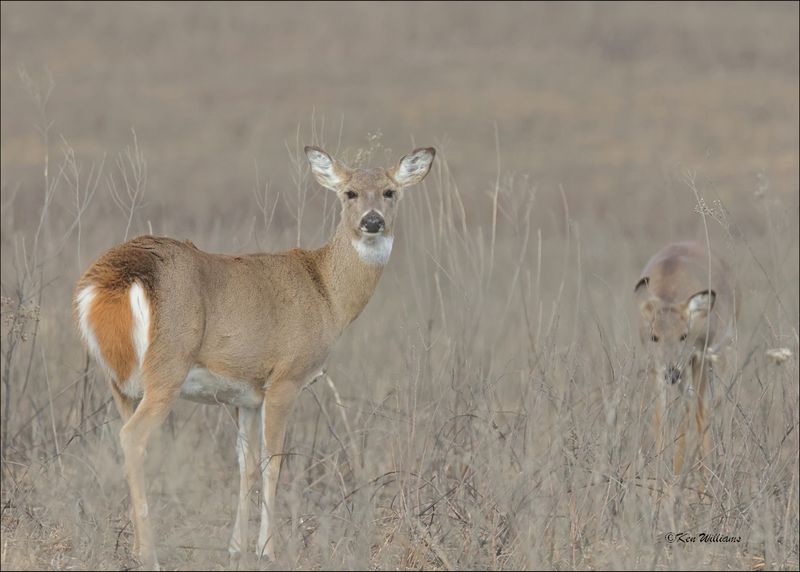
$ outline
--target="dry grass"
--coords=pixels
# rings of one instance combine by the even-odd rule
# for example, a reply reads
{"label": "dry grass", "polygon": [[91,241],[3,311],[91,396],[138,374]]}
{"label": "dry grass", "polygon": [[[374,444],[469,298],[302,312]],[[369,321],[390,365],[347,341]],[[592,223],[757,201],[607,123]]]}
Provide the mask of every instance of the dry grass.
{"label": "dry grass", "polygon": [[[334,228],[338,209],[329,194],[311,184],[298,153],[304,143],[323,143],[357,163],[378,165],[417,144],[435,143],[440,151],[432,175],[403,202],[394,254],[371,303],[334,348],[327,374],[301,394],[291,422],[278,499],[279,562],[247,562],[259,568],[590,569],[797,569],[800,526],[798,511],[798,4],[762,5],[471,5],[205,6],[159,4],[104,6],[2,3],[2,542],[2,569],[129,569],[132,535],[118,439],[119,419],[104,380],[79,343],[70,315],[71,287],[94,256],[128,236],[151,231],[190,239],[206,250],[232,252],[320,245]],[[675,488],[663,483],[671,451],[653,451],[647,435],[654,397],[643,382],[632,290],[642,264],[664,242],[685,236],[702,237],[707,224],[712,245],[732,259],[745,298],[732,365],[714,384],[712,477],[703,496],[697,470]],[[233,410],[181,402],[149,449],[146,468],[162,566],[183,569],[224,569],[238,485]],[[740,536],[738,543],[667,544],[669,531]],[[788,360],[769,357],[776,348],[789,348]],[[40,69],[50,68],[54,90]]]}

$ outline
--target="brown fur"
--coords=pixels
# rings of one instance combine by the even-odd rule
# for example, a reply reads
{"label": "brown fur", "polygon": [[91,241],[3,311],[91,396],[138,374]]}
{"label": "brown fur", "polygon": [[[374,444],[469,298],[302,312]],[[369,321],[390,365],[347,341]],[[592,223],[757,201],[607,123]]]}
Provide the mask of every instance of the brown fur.
{"label": "brown fur", "polygon": [[107,251],[90,266],[78,282],[77,291],[90,283],[101,289],[126,291],[134,281],[140,282],[151,300],[155,300],[158,287],[159,264],[164,261],[164,254],[161,249],[164,245],[173,244],[196,249],[190,242],[182,243],[173,239],[163,237],[141,236],[133,239],[124,244]]}
{"label": "brown fur", "polygon": [[[171,239],[142,236],[134,239],[105,253],[93,263],[79,280],[75,290],[76,294],[89,285],[94,286],[94,297],[88,315],[88,322],[96,339],[104,361],[112,370],[116,378],[114,382],[121,386],[128,380],[136,365],[136,357],[132,339],[132,315],[129,298],[129,289],[134,282],[140,283],[144,288],[153,312],[157,301],[157,290],[159,266],[163,259],[159,249],[160,244],[178,242]],[[77,303],[74,311],[77,318]],[[196,247],[187,241],[189,246]]]}
{"label": "brown fur", "polygon": [[[708,427],[708,385],[712,377],[712,364],[719,356],[708,354],[708,347],[717,350],[729,342],[728,338],[738,313],[735,285],[727,265],[712,252],[710,258],[706,248],[696,242],[682,242],[668,245],[652,257],[645,267],[635,288],[640,310],[640,336],[649,358],[648,375],[650,384],[656,396],[653,430],[655,434],[657,453],[661,454],[667,444],[675,442],[672,464],[674,474],[680,474],[684,463],[687,435],[693,401],[698,441],[703,451],[703,464],[710,462],[711,445]],[[681,375],[676,381],[668,377],[670,370]]]}
{"label": "brown fur", "polygon": [[[158,567],[144,488],[142,458],[149,435],[163,421],[176,400],[191,368],[198,365],[230,380],[239,389],[243,384],[263,400],[262,441],[270,457],[262,460],[264,479],[262,490],[268,511],[272,511],[287,420],[295,399],[304,385],[320,370],[334,341],[366,306],[383,272],[383,265],[363,260],[353,241],[361,246],[391,237],[401,188],[419,182],[427,173],[434,156],[433,149],[417,149],[390,170],[350,170],[317,148],[306,148],[317,181],[337,193],[342,203],[341,221],[331,241],[317,250],[293,249],[279,254],[263,253],[232,256],[203,252],[190,242],[144,235],[111,249],[94,262],[78,283],[77,293],[90,284],[96,290],[88,318],[103,357],[123,383],[135,367],[129,288],[135,282],[141,283],[150,304],[150,333],[141,373],[143,396],[138,406],[116,386],[113,395],[125,423],[120,434],[131,493],[135,542],[147,567]],[[241,465],[240,509],[230,546],[232,559],[239,554],[246,528],[247,496],[253,459]],[[360,227],[365,212],[379,211],[386,225],[375,234]],[[261,549],[272,555],[274,542],[267,536]],[[269,531],[262,520],[262,538]]]}

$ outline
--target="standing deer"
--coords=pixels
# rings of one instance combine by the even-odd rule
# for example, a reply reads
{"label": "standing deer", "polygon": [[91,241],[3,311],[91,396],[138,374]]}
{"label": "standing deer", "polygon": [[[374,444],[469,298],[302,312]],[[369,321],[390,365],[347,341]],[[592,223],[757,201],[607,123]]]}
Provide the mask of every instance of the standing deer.
{"label": "standing deer", "polygon": [[733,337],[738,309],[735,289],[727,266],[703,246],[693,242],[681,242],[668,245],[652,257],[645,267],[635,288],[640,312],[640,338],[649,351],[648,376],[656,395],[656,405],[653,423],[657,453],[663,452],[666,432],[670,442],[675,441],[672,467],[675,475],[680,475],[684,463],[687,433],[689,429],[691,410],[694,404],[697,436],[702,442],[703,462],[708,463],[711,450],[711,443],[708,424],[708,394],[713,364],[722,362],[721,353]]}
{"label": "standing deer", "polygon": [[298,393],[320,370],[334,342],[369,302],[391,252],[397,206],[405,189],[425,179],[435,155],[434,148],[415,149],[390,169],[350,169],[317,147],[304,148],[317,183],[337,193],[342,205],[340,224],[330,241],[319,249],[232,256],[202,252],[191,243],[164,237],[142,236],[115,247],[100,256],[79,280],[74,301],[77,321],[85,343],[107,375],[123,424],[120,435],[131,498],[135,553],[146,568],[159,569],[146,495],[142,456],[152,432],[161,425],[179,397],[203,403],[234,405],[238,414],[237,447],[240,481],[238,509],[229,546],[231,561],[236,565],[246,544],[251,480],[261,471],[261,523],[255,553],[274,559],[274,534],[271,526],[287,421]]}

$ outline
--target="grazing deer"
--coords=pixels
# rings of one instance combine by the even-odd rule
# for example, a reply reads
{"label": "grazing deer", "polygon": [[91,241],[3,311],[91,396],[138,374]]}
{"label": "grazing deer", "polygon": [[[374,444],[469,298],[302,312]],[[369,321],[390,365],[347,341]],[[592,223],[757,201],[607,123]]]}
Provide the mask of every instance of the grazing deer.
{"label": "grazing deer", "polygon": [[668,245],[652,257],[645,267],[635,288],[640,312],[640,338],[649,351],[648,375],[657,397],[653,426],[658,454],[664,450],[666,428],[670,443],[674,438],[673,473],[679,476],[683,466],[692,405],[695,404],[695,423],[698,437],[702,442],[704,464],[710,460],[711,444],[708,423],[708,394],[713,365],[722,362],[722,351],[733,338],[738,308],[735,289],[727,266],[704,247],[694,242],[681,242]]}
{"label": "grazing deer", "polygon": [[163,421],[179,397],[203,403],[234,405],[238,411],[237,451],[240,474],[240,490],[237,514],[229,546],[232,563],[237,564],[246,545],[251,481],[261,469],[261,523],[255,552],[274,558],[273,512],[287,420],[299,391],[319,372],[333,343],[365,307],[373,293],[392,249],[395,216],[404,189],[424,180],[435,156],[434,148],[416,149],[390,169],[350,169],[317,147],[304,148],[312,171],[320,185],[337,193],[342,204],[341,219],[333,238],[319,249],[233,256],[201,252],[191,242],[143,235],[111,249],[95,261],[77,283],[75,299],[76,318],[86,345],[107,374],[123,423],[120,436],[131,497],[135,552],[147,568],[159,568],[145,491],[143,457],[149,436]]}

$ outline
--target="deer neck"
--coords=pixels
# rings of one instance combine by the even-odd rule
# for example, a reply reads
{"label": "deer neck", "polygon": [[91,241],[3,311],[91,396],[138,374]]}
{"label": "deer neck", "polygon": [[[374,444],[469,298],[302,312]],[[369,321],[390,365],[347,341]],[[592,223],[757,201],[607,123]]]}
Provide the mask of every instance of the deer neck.
{"label": "deer neck", "polygon": [[357,317],[372,297],[390,253],[393,237],[389,236],[380,236],[365,240],[354,240],[341,222],[330,242],[320,249],[320,265],[330,296],[332,308],[336,322],[342,330]]}

